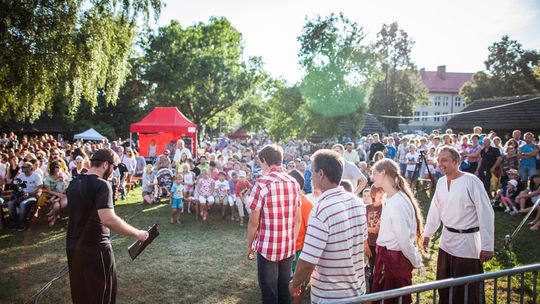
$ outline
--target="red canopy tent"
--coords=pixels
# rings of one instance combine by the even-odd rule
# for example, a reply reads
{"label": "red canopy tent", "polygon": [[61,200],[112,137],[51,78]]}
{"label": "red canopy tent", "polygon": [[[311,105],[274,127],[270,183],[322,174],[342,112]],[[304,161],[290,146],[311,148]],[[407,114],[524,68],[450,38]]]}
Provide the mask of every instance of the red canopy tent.
{"label": "red canopy tent", "polygon": [[[156,107],[145,117],[141,121],[131,124],[130,128],[130,132],[138,134],[140,151],[140,156],[148,156],[148,148],[152,140],[155,140],[158,154],[162,153],[165,148],[165,145],[171,141],[181,139],[187,138],[191,140],[191,149],[194,156],[196,156],[197,144],[197,125],[192,122],[181,113],[177,107]],[[148,133],[146,134],[139,134],[141,133]]]}
{"label": "red canopy tent", "polygon": [[239,129],[234,132],[228,135],[227,137],[230,139],[247,139],[251,138],[251,135],[244,130],[243,129]]}

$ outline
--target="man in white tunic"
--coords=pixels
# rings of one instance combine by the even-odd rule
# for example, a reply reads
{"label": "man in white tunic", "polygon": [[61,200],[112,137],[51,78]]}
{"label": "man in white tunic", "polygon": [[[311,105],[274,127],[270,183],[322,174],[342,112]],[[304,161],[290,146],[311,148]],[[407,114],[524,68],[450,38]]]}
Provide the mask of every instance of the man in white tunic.
{"label": "man in white tunic", "polygon": [[[438,165],[444,176],[438,181],[437,186],[428,214],[424,232],[424,248],[428,244],[430,239],[442,223],[443,227],[439,247],[436,280],[466,276],[483,272],[482,263],[492,258],[494,249],[494,213],[482,183],[476,176],[459,170],[460,159],[459,152],[453,147],[445,146],[439,151],[438,160]],[[468,303],[481,303],[479,283],[468,285]],[[457,303],[464,301],[464,286],[453,287],[453,300]],[[448,303],[449,297],[448,289],[439,289],[440,303]]]}

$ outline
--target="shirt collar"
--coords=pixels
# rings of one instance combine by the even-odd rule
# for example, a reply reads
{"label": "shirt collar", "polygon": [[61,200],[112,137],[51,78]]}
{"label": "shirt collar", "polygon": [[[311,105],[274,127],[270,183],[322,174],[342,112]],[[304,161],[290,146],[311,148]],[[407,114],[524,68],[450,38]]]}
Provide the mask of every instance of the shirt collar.
{"label": "shirt collar", "polygon": [[345,192],[345,189],[341,186],[337,186],[339,187],[332,188],[325,191],[319,196],[319,201],[321,201],[324,199],[325,199],[331,195],[341,192]]}
{"label": "shirt collar", "polygon": [[278,172],[282,173],[285,171],[280,167],[274,166],[276,167],[271,167],[269,173]]}

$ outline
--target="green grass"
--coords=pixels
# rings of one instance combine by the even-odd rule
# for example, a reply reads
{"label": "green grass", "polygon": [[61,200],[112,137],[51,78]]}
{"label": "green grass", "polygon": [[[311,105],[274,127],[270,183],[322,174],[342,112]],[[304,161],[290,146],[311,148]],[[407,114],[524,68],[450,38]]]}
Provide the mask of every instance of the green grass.
{"label": "green grass", "polygon": [[[121,201],[116,207],[116,213],[138,228],[145,228],[157,222],[161,235],[133,262],[127,254],[127,247],[133,242],[132,238],[120,236],[112,240],[117,264],[119,287],[117,299],[119,303],[257,303],[261,301],[257,282],[255,261],[248,261],[245,256],[246,227],[241,227],[230,219],[222,220],[217,209],[213,209],[207,223],[194,222],[193,215],[182,214],[182,225],[172,225],[168,223],[170,210],[166,204],[146,207],[140,213],[140,188],[131,193],[126,201]],[[59,221],[54,228],[47,227],[43,218],[39,218],[27,232],[0,230],[0,303],[24,303],[66,264],[65,245],[66,221]],[[540,234],[532,232],[525,227],[514,243],[514,255],[498,255],[498,258],[486,264],[486,270],[492,270],[540,262]],[[66,275],[54,283],[41,299],[39,303],[70,303],[69,281]],[[510,234],[523,218],[496,212],[496,249],[502,248],[504,235]],[[413,273],[415,283],[433,281],[436,257],[436,244],[433,250],[425,256],[426,267]],[[425,195],[420,194],[425,216],[429,200]],[[430,297],[426,293],[422,298]]]}

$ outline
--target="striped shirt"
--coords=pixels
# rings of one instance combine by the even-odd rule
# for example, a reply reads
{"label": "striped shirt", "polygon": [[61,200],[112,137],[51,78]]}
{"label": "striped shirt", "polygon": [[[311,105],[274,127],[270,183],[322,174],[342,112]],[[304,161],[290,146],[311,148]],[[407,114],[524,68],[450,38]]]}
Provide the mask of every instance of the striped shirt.
{"label": "striped shirt", "polygon": [[294,229],[296,213],[301,201],[301,190],[296,180],[283,172],[282,168],[272,168],[268,174],[260,178],[255,184],[249,196],[246,200],[246,204],[251,210],[259,209],[261,216],[255,249],[259,253],[266,259],[273,262],[277,262],[290,257],[295,254],[295,248]]}
{"label": "striped shirt", "polygon": [[364,242],[368,237],[366,211],[365,206],[359,198],[346,191],[340,186],[326,191],[321,195],[318,203],[311,214],[300,259],[316,265],[311,277],[311,302],[316,303],[324,303],[357,296],[366,293],[364,270]]}

